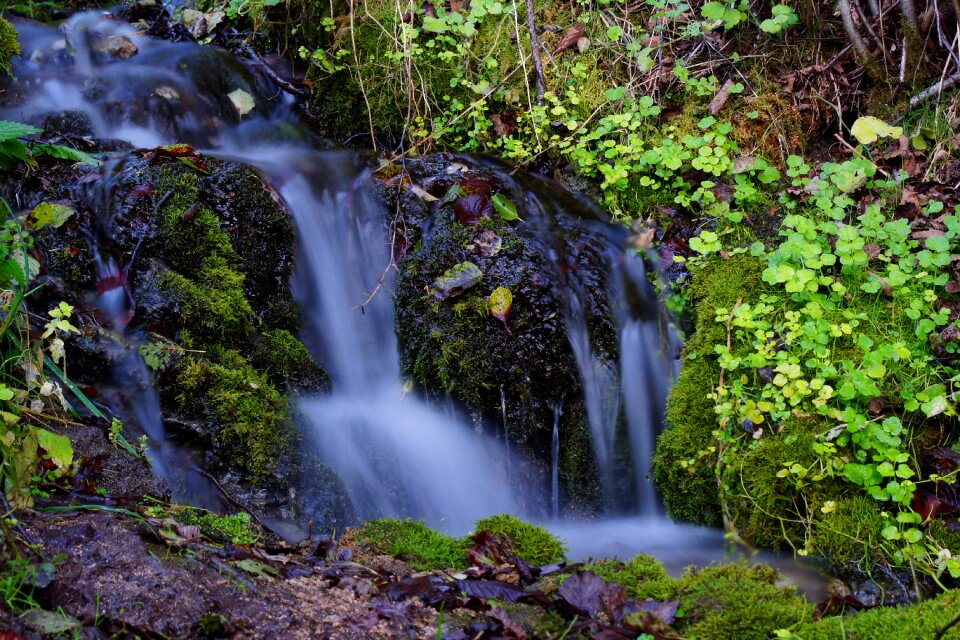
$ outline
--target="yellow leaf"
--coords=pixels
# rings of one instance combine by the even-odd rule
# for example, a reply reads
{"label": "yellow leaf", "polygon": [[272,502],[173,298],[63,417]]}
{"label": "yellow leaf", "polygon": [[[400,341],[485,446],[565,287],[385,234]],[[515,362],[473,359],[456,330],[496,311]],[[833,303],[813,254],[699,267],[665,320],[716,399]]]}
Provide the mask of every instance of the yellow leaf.
{"label": "yellow leaf", "polygon": [[878,118],[870,116],[863,116],[856,120],[851,129],[851,134],[862,144],[870,144],[877,141],[880,138],[896,138],[902,135],[903,131],[902,127],[894,127],[887,124]]}

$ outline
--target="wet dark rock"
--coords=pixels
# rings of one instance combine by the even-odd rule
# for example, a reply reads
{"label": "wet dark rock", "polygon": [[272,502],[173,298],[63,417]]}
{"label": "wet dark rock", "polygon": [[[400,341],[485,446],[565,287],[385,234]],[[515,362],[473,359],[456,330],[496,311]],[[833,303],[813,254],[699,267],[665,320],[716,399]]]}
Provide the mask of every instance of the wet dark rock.
{"label": "wet dark rock", "polygon": [[165,481],[153,474],[149,464],[143,457],[135,456],[109,441],[105,431],[107,427],[105,422],[100,426],[71,426],[69,433],[75,458],[80,461],[79,478],[89,477],[92,485],[82,481],[77,484],[88,493],[99,490],[111,496],[124,496],[139,500],[143,496],[151,496],[161,499],[168,499],[170,495],[170,488]]}
{"label": "wet dark rock", "polygon": [[[569,302],[561,290],[561,281],[576,291],[587,312],[595,350],[609,360],[616,356],[615,331],[607,304],[608,236],[574,215],[558,215],[554,221],[542,220],[534,210],[524,211],[524,194],[518,186],[486,172],[462,169],[442,158],[430,158],[410,168],[412,181],[438,200],[426,203],[411,190],[399,195],[406,251],[400,263],[396,299],[396,324],[403,369],[422,390],[440,397],[450,394],[483,423],[502,423],[502,393],[505,398],[507,431],[512,445],[539,462],[541,473],[549,471],[554,406],[562,406],[560,478],[566,492],[565,502],[571,510],[596,508],[599,493],[592,469],[592,454],[577,365],[566,333],[565,306]],[[484,181],[494,193],[501,192],[519,206],[521,221],[504,221],[499,216],[470,218],[470,225],[459,224],[455,204],[442,196],[456,183],[472,185]],[[477,283],[454,296],[440,299],[432,293],[446,271],[467,262],[477,265],[484,276]],[[500,286],[512,293],[512,308],[505,324],[490,314],[489,295]]]}

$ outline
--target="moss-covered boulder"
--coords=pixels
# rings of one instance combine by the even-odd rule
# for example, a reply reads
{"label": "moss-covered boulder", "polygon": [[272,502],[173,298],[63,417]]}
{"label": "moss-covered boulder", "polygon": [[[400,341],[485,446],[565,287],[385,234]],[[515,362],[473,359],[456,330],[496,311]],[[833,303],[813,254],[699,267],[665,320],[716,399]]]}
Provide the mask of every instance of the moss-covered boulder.
{"label": "moss-covered boulder", "polygon": [[[490,206],[490,194],[502,196],[523,207],[524,194],[486,173],[458,169],[459,165],[433,165],[428,160],[403,179],[425,184],[436,196],[428,207],[403,182],[400,208],[404,219],[406,253],[400,261],[396,298],[396,327],[403,371],[421,390],[439,397],[452,396],[470,411],[480,425],[493,425],[515,447],[538,463],[539,486],[548,486],[543,477],[549,470],[554,411],[559,411],[560,477],[564,504],[571,509],[595,509],[600,499],[578,369],[567,333],[563,281],[580,281],[580,296],[599,356],[615,363],[617,345],[607,300],[608,239],[605,233],[572,216],[560,216],[549,223],[521,210],[519,220],[506,220]],[[474,221],[462,217],[472,201],[489,208]],[[505,289],[510,295],[509,313],[498,319],[495,307]],[[463,196],[443,198],[454,188],[462,189]],[[470,190],[486,191],[486,195],[470,195]]]}
{"label": "moss-covered boulder", "polygon": [[[168,435],[205,451],[204,466],[232,490],[256,503],[272,503],[309,477],[330,479],[318,461],[306,459],[288,392],[315,392],[328,388],[328,378],[296,336],[301,319],[290,289],[295,240],[292,221],[252,170],[201,156],[188,147],[172,147],[135,153],[114,167],[85,197],[69,197],[77,192],[65,184],[43,196],[47,199],[59,198],[75,211],[62,226],[38,229],[36,241],[43,267],[39,279],[48,285],[37,300],[67,298],[88,309],[81,321],[82,334],[67,348],[84,365],[75,369],[78,380],[95,385],[115,377],[130,348],[137,345],[160,391]],[[131,345],[118,350],[115,337],[104,328],[119,321]],[[114,302],[110,314],[96,310],[109,295]],[[294,515],[289,504],[281,510],[286,517]]]}

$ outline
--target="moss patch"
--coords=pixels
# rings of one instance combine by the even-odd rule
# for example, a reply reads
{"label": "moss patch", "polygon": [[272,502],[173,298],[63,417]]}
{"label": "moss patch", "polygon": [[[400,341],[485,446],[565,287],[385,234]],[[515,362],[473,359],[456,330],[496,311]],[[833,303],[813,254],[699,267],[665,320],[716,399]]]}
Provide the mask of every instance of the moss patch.
{"label": "moss patch", "polygon": [[13,57],[20,54],[20,49],[18,35],[15,29],[11,23],[0,17],[0,71],[10,73],[10,62]]}
{"label": "moss patch", "polygon": [[[867,640],[884,639],[925,640],[937,637],[937,633],[960,614],[960,592],[950,591],[926,602],[906,607],[876,608],[851,615],[826,618],[814,623],[806,623],[794,631],[794,640]],[[960,626],[955,626],[940,637],[944,640],[960,640]]]}
{"label": "moss patch", "polygon": [[503,514],[478,521],[475,526],[476,531],[487,531],[494,534],[505,536],[513,542],[513,550],[516,555],[528,562],[538,565],[544,565],[561,561],[565,559],[566,548],[562,541],[557,538],[542,527],[525,522],[511,515]]}
{"label": "moss patch", "polygon": [[213,427],[215,444],[219,458],[262,483],[270,480],[278,462],[291,452],[296,434],[290,415],[290,404],[271,384],[263,373],[254,369],[237,351],[225,351],[208,359],[188,358],[178,369],[176,386],[180,391],[179,402],[193,412],[204,416]]}
{"label": "moss patch", "polygon": [[393,556],[404,561],[416,570],[433,570],[455,568],[462,568],[467,565],[466,548],[461,541],[433,530],[421,522],[395,519],[381,519],[368,522],[355,532],[356,539],[370,543],[375,553]]}

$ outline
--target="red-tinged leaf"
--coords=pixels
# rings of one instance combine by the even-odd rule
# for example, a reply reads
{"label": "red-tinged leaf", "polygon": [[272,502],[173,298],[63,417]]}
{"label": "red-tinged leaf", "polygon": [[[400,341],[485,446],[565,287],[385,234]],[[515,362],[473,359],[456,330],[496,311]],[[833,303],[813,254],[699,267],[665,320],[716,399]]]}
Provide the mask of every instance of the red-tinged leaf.
{"label": "red-tinged leaf", "polygon": [[563,583],[558,592],[559,596],[578,612],[594,617],[602,608],[601,598],[607,589],[607,583],[591,571],[582,571],[574,574]]}
{"label": "red-tinged leaf", "polygon": [[152,198],[156,193],[156,186],[149,184],[137,184],[131,190],[131,196],[138,198]]}
{"label": "red-tinged leaf", "polygon": [[509,289],[501,286],[496,288],[489,296],[489,306],[491,315],[506,324],[512,309],[513,297]]}
{"label": "red-tinged leaf", "polygon": [[921,517],[924,522],[934,517],[940,512],[942,505],[941,500],[932,493],[919,492],[913,496],[911,503],[911,508]]}
{"label": "red-tinged leaf", "polygon": [[568,28],[561,39],[554,48],[554,55],[558,54],[568,49],[575,47],[578,40],[584,36],[586,24],[579,22]]}
{"label": "red-tinged leaf", "polygon": [[438,300],[444,300],[461,294],[478,283],[484,275],[476,264],[467,261],[458,264],[444,272],[442,276],[436,279],[428,289]]}
{"label": "red-tinged leaf", "polygon": [[484,218],[491,218],[494,212],[494,208],[490,196],[477,193],[477,194],[459,196],[454,203],[454,211],[456,219],[460,224],[471,226],[477,224]]}

